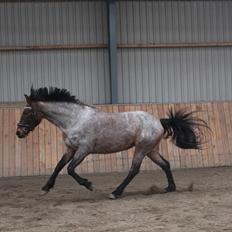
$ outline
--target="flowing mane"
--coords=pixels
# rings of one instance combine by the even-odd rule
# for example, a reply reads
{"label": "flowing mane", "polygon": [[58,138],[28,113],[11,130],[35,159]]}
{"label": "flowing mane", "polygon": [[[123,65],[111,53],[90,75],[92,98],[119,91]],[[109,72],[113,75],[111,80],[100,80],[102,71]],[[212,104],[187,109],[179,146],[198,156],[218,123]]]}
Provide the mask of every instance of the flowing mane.
{"label": "flowing mane", "polygon": [[87,105],[77,99],[76,98],[75,96],[71,95],[69,91],[65,89],[61,89],[54,87],[50,87],[48,88],[46,87],[35,89],[32,87],[31,86],[30,97],[29,95],[30,100],[35,101],[56,102],[66,102],[78,104],[83,105]]}

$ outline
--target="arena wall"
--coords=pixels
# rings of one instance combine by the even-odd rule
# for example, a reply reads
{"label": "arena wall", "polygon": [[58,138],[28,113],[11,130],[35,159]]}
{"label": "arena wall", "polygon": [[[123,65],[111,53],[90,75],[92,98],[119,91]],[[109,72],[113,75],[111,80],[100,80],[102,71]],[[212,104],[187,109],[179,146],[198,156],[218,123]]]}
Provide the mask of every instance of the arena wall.
{"label": "arena wall", "polygon": [[[208,141],[204,145],[202,150],[182,150],[177,148],[169,140],[162,140],[160,148],[160,152],[170,161],[172,168],[188,168],[207,167],[228,166],[232,166],[232,121],[231,117],[232,113],[232,101],[225,101],[223,102],[212,102],[192,104],[146,104],[98,105],[97,107],[102,110],[108,112],[118,112],[140,110],[147,111],[160,118],[166,117],[166,114],[169,108],[180,109],[185,109],[189,111],[199,110],[198,116],[205,120],[211,128],[212,133],[206,133],[205,141]],[[45,120],[25,139],[19,139],[15,136],[16,126],[22,111],[22,105],[9,105],[0,107],[0,177],[15,176],[49,175],[62,155],[64,149],[62,139],[62,135],[58,129],[49,122]],[[77,169],[78,173],[120,172],[128,171],[133,155],[133,149],[129,150],[107,155],[90,155]],[[141,168],[143,170],[151,170],[159,168],[149,161],[146,157]],[[67,173],[65,169],[62,173]]]}

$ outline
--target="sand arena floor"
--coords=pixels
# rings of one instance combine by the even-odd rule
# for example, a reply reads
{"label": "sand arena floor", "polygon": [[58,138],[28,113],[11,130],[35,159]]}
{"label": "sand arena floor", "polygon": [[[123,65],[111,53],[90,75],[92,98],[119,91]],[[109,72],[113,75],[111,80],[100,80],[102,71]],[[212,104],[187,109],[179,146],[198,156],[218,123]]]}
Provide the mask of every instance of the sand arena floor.
{"label": "sand arena floor", "polygon": [[[213,232],[232,231],[232,167],[222,167],[224,168],[192,169],[178,170],[174,171],[177,187],[177,192],[173,193],[162,193],[162,188],[166,187],[166,180],[164,174],[160,171],[144,172],[139,174],[133,182],[128,187],[124,195],[119,200],[110,200],[106,197],[122,180],[126,173],[119,173],[92,175],[82,175],[89,178],[93,182],[96,189],[94,192],[90,192],[84,188],[75,183],[73,179],[65,175],[58,177],[55,189],[45,196],[39,196],[41,186],[46,182],[47,177],[34,177],[0,178],[0,231],[4,232],[9,231],[41,232],[43,231],[62,232],[64,231],[87,232],[91,231],[96,232],[152,232],[157,231],[182,232]],[[192,181],[194,183],[193,191],[189,191],[187,187]]]}

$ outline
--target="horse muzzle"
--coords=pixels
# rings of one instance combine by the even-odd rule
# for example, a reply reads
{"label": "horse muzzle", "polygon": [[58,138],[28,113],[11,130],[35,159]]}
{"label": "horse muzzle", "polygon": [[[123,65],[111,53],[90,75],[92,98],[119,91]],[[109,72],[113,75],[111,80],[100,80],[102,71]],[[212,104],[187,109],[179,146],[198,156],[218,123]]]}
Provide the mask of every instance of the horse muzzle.
{"label": "horse muzzle", "polygon": [[25,138],[28,134],[30,132],[24,129],[18,128],[16,132],[17,137],[20,138]]}

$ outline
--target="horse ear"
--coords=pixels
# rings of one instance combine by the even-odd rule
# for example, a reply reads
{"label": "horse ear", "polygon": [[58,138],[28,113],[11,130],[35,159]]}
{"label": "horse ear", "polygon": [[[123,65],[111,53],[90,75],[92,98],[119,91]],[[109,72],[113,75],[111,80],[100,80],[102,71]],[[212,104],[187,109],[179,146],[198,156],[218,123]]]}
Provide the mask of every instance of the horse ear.
{"label": "horse ear", "polygon": [[31,106],[32,102],[29,97],[29,96],[25,94],[24,96],[25,96],[26,101],[29,106],[30,104]]}

